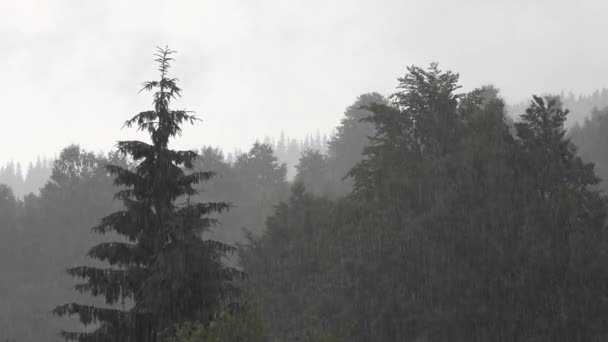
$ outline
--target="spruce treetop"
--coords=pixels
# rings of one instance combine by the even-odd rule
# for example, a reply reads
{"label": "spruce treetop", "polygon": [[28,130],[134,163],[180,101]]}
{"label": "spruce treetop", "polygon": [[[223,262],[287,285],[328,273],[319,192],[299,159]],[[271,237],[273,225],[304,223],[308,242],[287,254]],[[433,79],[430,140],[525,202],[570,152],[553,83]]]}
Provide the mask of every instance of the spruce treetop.
{"label": "spruce treetop", "polygon": [[[148,132],[153,144],[140,141],[120,141],[117,145],[118,152],[133,161],[133,166],[107,165],[106,170],[115,177],[114,184],[122,188],[115,196],[124,202],[125,209],[106,216],[92,231],[100,234],[117,233],[123,237],[122,241],[101,243],[91,248],[87,256],[111,265],[106,268],[80,266],[68,269],[69,274],[85,281],[75,287],[77,291],[105,297],[106,308],[74,303],[59,306],[53,312],[58,315],[77,315],[84,325],[94,324],[98,329],[84,333],[62,332],[66,340],[83,341],[166,341],[171,337],[174,325],[185,320],[210,321],[220,311],[228,296],[236,291],[230,282],[238,271],[224,266],[222,257],[235,249],[221,242],[203,239],[203,233],[218,222],[214,215],[229,209],[228,203],[191,203],[190,196],[197,193],[196,184],[212,177],[213,172],[194,172],[194,161],[198,156],[196,152],[171,150],[168,146],[170,139],[181,135],[183,123],[193,123],[198,120],[190,111],[170,109],[171,101],[180,96],[181,90],[177,85],[177,78],[168,78],[168,72],[175,50],[157,48],[156,60],[159,64],[160,81],[144,82],[142,90],[153,92],[153,109],[141,112],[125,122],[125,126]],[[123,303],[130,303],[127,310]]]}

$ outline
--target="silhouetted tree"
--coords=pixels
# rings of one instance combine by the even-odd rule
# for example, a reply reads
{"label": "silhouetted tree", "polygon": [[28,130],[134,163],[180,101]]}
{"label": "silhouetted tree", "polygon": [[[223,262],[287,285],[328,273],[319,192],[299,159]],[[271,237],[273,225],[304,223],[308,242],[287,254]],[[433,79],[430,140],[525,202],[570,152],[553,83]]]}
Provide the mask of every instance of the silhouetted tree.
{"label": "silhouetted tree", "polygon": [[[187,111],[169,109],[170,102],[181,94],[181,90],[176,84],[176,79],[166,76],[173,51],[160,48],[157,55],[161,80],[144,83],[144,90],[157,90],[154,94],[154,109],[138,114],[124,124],[149,133],[152,144],[139,141],[122,141],[118,143],[118,151],[132,159],[136,164],[132,169],[110,164],[106,170],[115,176],[115,184],[124,188],[115,195],[123,201],[125,209],[106,216],[93,230],[101,234],[112,232],[122,236],[123,240],[98,244],[89,251],[89,256],[110,264],[109,268],[82,266],[69,269],[68,273],[86,281],[76,286],[76,290],[96,296],[103,296],[108,306],[102,307],[72,303],[57,307],[53,312],[58,315],[77,315],[84,325],[95,324],[95,330],[88,332],[62,332],[66,340],[93,341],[166,341],[175,323],[187,320],[210,321],[221,308],[222,300],[231,291],[230,281],[235,271],[222,265],[222,256],[233,248],[217,241],[203,239],[202,234],[216,221],[207,215],[228,209],[227,203],[190,203],[189,197],[196,193],[194,185],[209,178],[214,174],[205,172],[189,172],[197,155],[194,151],[176,151],[168,148],[170,139],[180,134],[182,123],[192,123],[197,119]],[[114,304],[132,303],[129,309],[120,309]]]}
{"label": "silhouetted tree", "polygon": [[241,218],[247,217],[251,220],[248,222],[242,222],[241,228],[246,228],[251,231],[258,232],[262,230],[266,216],[271,213],[274,206],[281,200],[285,198],[288,190],[288,186],[286,181],[287,171],[286,164],[279,162],[270,145],[260,143],[256,142],[247,153],[239,154],[234,164],[234,171],[240,188],[238,198],[239,201],[238,208],[241,214]]}
{"label": "silhouetted tree", "polygon": [[340,195],[344,195],[351,191],[352,187],[352,179],[347,176],[348,172],[362,159],[364,147],[368,145],[369,140],[374,134],[374,125],[363,120],[372,114],[367,107],[373,104],[388,104],[387,100],[381,95],[377,93],[370,93],[359,96],[353,104],[347,108],[342,119],[340,124],[328,142],[328,167],[331,178],[336,185]]}
{"label": "silhouetted tree", "polygon": [[530,105],[516,126],[521,148],[521,159],[518,170],[523,183],[520,189],[527,207],[520,211],[523,215],[519,248],[526,250],[520,266],[523,271],[517,280],[516,302],[520,303],[518,324],[525,328],[519,331],[525,338],[572,341],[581,340],[600,340],[606,333],[605,319],[608,312],[608,299],[604,285],[608,277],[605,267],[607,261],[606,246],[606,198],[596,189],[600,179],[595,175],[593,165],[586,163],[577,155],[575,146],[566,136],[565,124],[568,111],[563,109],[559,98],[551,96],[542,97],[534,96]]}
{"label": "silhouetted tree", "polygon": [[306,190],[318,196],[331,195],[333,190],[329,178],[327,162],[326,156],[322,154],[319,150],[308,149],[303,152],[296,167],[297,171],[295,178],[295,182],[300,182],[305,186]]}

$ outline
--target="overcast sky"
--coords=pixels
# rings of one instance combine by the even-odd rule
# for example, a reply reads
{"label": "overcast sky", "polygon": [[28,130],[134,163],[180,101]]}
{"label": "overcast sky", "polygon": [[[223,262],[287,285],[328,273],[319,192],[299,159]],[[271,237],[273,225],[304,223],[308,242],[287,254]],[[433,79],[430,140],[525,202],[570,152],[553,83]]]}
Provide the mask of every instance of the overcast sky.
{"label": "overcast sky", "polygon": [[328,133],[337,125],[345,109],[360,94],[373,91],[390,94],[409,64],[425,65],[436,60],[442,68],[459,72],[465,89],[491,83],[498,87],[508,101],[521,101],[532,93],[568,91],[587,93],[607,85],[608,53],[605,36],[608,31],[608,1],[514,0],[455,1],[331,0],[200,0],[196,1],[22,0],[0,0],[1,102],[0,164],[11,159],[25,163],[40,155],[54,156],[64,146],[74,142],[95,151],[111,149],[117,139],[132,138],[133,134],[121,128],[123,122],[137,112],[150,109],[150,95],[137,93],[142,82],[158,77],[152,56],[156,45],[168,45],[179,52],[172,75],[179,78],[184,92],[177,107],[195,110],[205,122],[187,130],[176,147],[197,148],[203,145],[221,146],[230,151],[236,147],[247,148],[255,139],[284,132],[289,136],[301,137],[308,133]]}

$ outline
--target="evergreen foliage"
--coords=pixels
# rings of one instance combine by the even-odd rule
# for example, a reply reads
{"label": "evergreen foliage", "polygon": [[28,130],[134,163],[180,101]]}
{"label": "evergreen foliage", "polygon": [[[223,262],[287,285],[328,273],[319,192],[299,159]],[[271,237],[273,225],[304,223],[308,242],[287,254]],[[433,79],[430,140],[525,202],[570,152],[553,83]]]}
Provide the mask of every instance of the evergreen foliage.
{"label": "evergreen foliage", "polygon": [[318,150],[324,153],[327,151],[328,139],[326,135],[320,136],[322,135],[318,132],[314,135],[310,134],[306,135],[304,139],[297,139],[288,137],[282,132],[277,140],[268,137],[264,139],[264,144],[270,145],[273,149],[279,161],[287,165],[287,178],[292,180],[296,173],[296,166],[301,155],[305,151],[310,149],[314,150]]}
{"label": "evergreen foliage", "polygon": [[219,174],[204,185],[206,189],[192,199],[199,201],[229,201],[235,203],[231,210],[222,216],[222,224],[227,228],[213,231],[213,237],[221,241],[233,244],[243,242],[245,238],[244,229],[257,234],[263,231],[265,220],[272,212],[275,205],[286,198],[288,186],[286,177],[287,169],[285,163],[280,163],[269,145],[255,142],[249,151],[236,155],[236,161],[230,163],[219,149],[209,148],[204,148],[196,164],[195,169],[200,170],[207,168],[215,171]]}
{"label": "evergreen foliage", "polygon": [[326,248],[331,241],[332,232],[330,222],[326,219],[334,206],[328,199],[319,199],[306,192],[302,183],[296,183],[288,200],[279,204],[274,214],[268,217],[266,229],[261,236],[250,235],[248,242],[241,251],[241,260],[248,275],[248,284],[260,302],[260,309],[269,330],[270,341],[292,341],[299,340],[304,332],[313,329],[319,321],[330,325],[331,321],[318,316],[316,311],[319,303],[330,303],[332,299],[324,295],[330,294],[321,290],[333,286],[325,281],[329,270],[325,266],[333,260],[325,257],[332,251]]}
{"label": "evergreen foliage", "polygon": [[[222,257],[234,248],[216,241],[203,239],[203,233],[216,223],[211,215],[229,209],[227,203],[191,203],[189,198],[196,193],[195,185],[212,177],[210,172],[191,172],[197,154],[192,151],[176,151],[168,148],[169,140],[181,134],[181,126],[185,123],[194,123],[197,117],[184,110],[169,109],[170,102],[181,95],[181,89],[176,85],[177,79],[167,76],[173,51],[159,48],[156,60],[159,64],[160,80],[143,83],[143,90],[154,91],[154,109],[139,113],[125,123],[128,128],[134,126],[150,135],[151,144],[139,141],[120,141],[117,146],[120,153],[132,159],[135,164],[133,168],[110,164],[105,169],[115,177],[114,184],[123,188],[115,196],[123,201],[125,209],[106,216],[92,231],[100,234],[115,233],[123,237],[120,241],[100,243],[92,248],[87,255],[102,262],[108,263],[109,267],[80,266],[67,269],[70,275],[84,279],[84,283],[77,285],[76,290],[96,296],[103,296],[107,305],[103,307],[72,303],[59,306],[52,311],[58,315],[77,315],[84,325],[94,324],[94,330],[85,332],[62,332],[66,340],[89,341],[164,341],[171,336],[173,324],[187,320],[210,321],[221,310],[222,302],[233,290],[230,282],[237,271],[224,267]],[[118,308],[120,303],[129,304],[128,309]],[[75,165],[82,169],[85,165]]]}
{"label": "evergreen foliage", "polygon": [[[48,314],[49,308],[63,301],[76,300],[76,294],[68,288],[73,284],[69,278],[62,275],[61,271],[67,265],[75,265],[88,262],[85,258],[88,246],[101,242],[101,238],[81,228],[88,226],[93,226],[98,218],[119,208],[111,198],[115,190],[112,186],[112,180],[104,168],[107,163],[126,165],[126,161],[113,154],[104,155],[87,152],[75,144],[62,150],[54,164],[52,175],[39,194],[27,194],[22,200],[16,199],[12,218],[2,230],[0,268],[2,272],[0,295],[0,336],[13,338],[17,341],[44,341],[57,342],[61,340],[57,332],[62,327],[72,329],[78,328],[73,320],[55,320]],[[76,165],[89,165],[85,169]]]}
{"label": "evergreen foliage", "polygon": [[362,159],[364,148],[369,144],[369,138],[374,136],[375,130],[373,124],[365,120],[372,114],[369,110],[369,106],[384,104],[388,104],[387,100],[381,95],[377,93],[370,93],[359,96],[354,103],[345,110],[343,118],[328,142],[327,157],[328,171],[332,180],[336,185],[336,195],[347,195],[352,189],[352,180],[348,175],[349,171]]}
{"label": "evergreen foliage", "polygon": [[250,300],[242,306],[225,315],[216,321],[209,324],[198,322],[188,322],[180,324],[177,329],[177,342],[267,342],[267,338],[263,323],[254,301]]}
{"label": "evergreen foliage", "polygon": [[[107,154],[91,153],[74,144],[63,149],[51,167],[42,159],[24,173],[15,162],[2,165],[0,172],[0,204],[0,339],[58,342],[62,338],[80,341],[153,341],[176,342],[229,341],[353,341],[602,341],[608,339],[608,270],[607,199],[604,193],[606,175],[607,109],[595,110],[587,121],[567,131],[571,97],[533,96],[517,120],[510,117],[496,87],[485,86],[466,93],[460,90],[459,75],[437,66],[408,68],[395,93],[387,98],[375,93],[364,94],[345,110],[343,121],[328,141],[319,134],[300,140],[285,138],[255,143],[248,151],[225,155],[220,149],[205,147],[199,153],[169,149],[184,125],[198,120],[190,112],[170,109],[181,91],[167,73],[173,52],[161,49],[159,57],[161,80],[143,84],[154,95],[154,109],[136,115],[125,124],[149,134],[150,142],[130,141],[118,142],[118,151]],[[40,192],[25,195],[29,181],[40,177]],[[55,313],[72,319],[51,320],[47,310],[57,303],[71,303],[57,307]],[[605,97],[604,92],[580,102],[586,105]],[[220,213],[225,229],[213,230]],[[229,266],[240,262],[248,277]],[[240,260],[228,256],[238,244]],[[243,289],[256,300],[243,302]],[[71,274],[80,282],[73,292]],[[72,264],[64,278],[59,271]],[[95,225],[93,234],[81,228]]]}
{"label": "evergreen foliage", "polygon": [[310,149],[303,152],[298,164],[296,167],[297,173],[294,181],[302,183],[307,190],[314,194],[319,196],[332,195],[333,191],[331,182],[329,176],[327,157],[319,151]]}
{"label": "evergreen foliage", "polygon": [[[569,113],[565,123],[566,127],[571,127],[582,124],[589,118],[590,114],[596,109],[600,109],[608,106],[608,88],[600,88],[602,89],[597,89],[591,93],[576,95],[571,92],[566,93],[562,91],[559,95],[564,107],[569,109]],[[526,100],[518,103],[513,104],[508,107],[508,111],[511,115],[516,116],[524,112],[529,104]]]}
{"label": "evergreen foliage", "polygon": [[272,342],[302,331],[308,316],[313,318],[313,326],[348,341],[506,341],[583,341],[603,340],[606,335],[607,294],[605,290],[606,266],[606,198],[598,191],[593,166],[582,161],[564,129],[567,112],[556,97],[535,97],[515,126],[506,116],[504,104],[493,87],[483,87],[468,93],[459,93],[458,75],[432,65],[427,69],[412,66],[401,80],[398,92],[391,97],[391,104],[373,104],[368,107],[373,114],[367,119],[376,129],[362,159],[352,170],[354,193],[333,203],[322,203],[296,186],[289,202],[280,205],[267,224],[267,231],[258,238],[253,238],[242,259],[269,323]]}

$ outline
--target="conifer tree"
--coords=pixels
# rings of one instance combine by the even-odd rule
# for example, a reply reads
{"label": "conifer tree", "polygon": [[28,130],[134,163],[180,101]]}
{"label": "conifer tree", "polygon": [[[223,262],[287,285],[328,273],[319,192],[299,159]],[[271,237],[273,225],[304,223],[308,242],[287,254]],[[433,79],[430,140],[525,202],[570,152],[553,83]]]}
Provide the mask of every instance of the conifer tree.
{"label": "conifer tree", "polygon": [[337,185],[339,194],[344,195],[348,193],[352,190],[352,178],[346,176],[352,167],[362,160],[364,147],[368,145],[370,137],[374,137],[375,131],[374,124],[364,120],[372,115],[368,107],[374,104],[380,105],[381,104],[387,105],[388,101],[381,95],[377,93],[362,94],[357,98],[355,102],[346,109],[340,124],[327,143],[327,156],[328,170],[333,180]]}
{"label": "conifer tree", "polygon": [[295,177],[295,182],[301,182],[310,193],[320,196],[330,195],[331,191],[328,180],[327,159],[325,155],[320,152],[319,150],[307,149],[301,155],[298,165],[296,165],[297,173]]}
{"label": "conifer tree", "polygon": [[593,164],[584,162],[578,154],[575,146],[566,136],[565,125],[569,111],[563,108],[560,98],[554,96],[535,96],[516,126],[521,148],[521,157],[517,166],[522,183],[522,202],[526,204],[519,247],[526,252],[518,281],[521,285],[517,301],[525,304],[520,310],[523,314],[519,323],[531,337],[538,339],[576,341],[588,341],[604,339],[606,332],[606,315],[608,308],[605,283],[608,279],[606,268],[606,196],[596,188],[600,180],[595,174]]}
{"label": "conifer tree", "polygon": [[95,329],[84,332],[61,332],[66,340],[82,341],[135,342],[168,340],[176,323],[195,320],[205,323],[213,319],[234,289],[230,282],[238,272],[224,266],[222,257],[233,248],[217,241],[203,239],[203,233],[217,222],[213,215],[228,209],[228,203],[190,203],[189,197],[197,193],[195,185],[214,176],[212,172],[193,172],[193,165],[198,153],[191,151],[176,151],[168,147],[170,140],[181,134],[183,123],[193,124],[197,119],[190,111],[169,109],[170,102],[180,96],[181,90],[176,84],[177,78],[169,78],[167,74],[174,50],[157,48],[156,60],[159,64],[160,80],[143,83],[142,91],[154,91],[153,109],[139,113],[125,123],[126,128],[134,126],[150,135],[152,144],[140,141],[120,141],[117,145],[118,151],[133,160],[134,166],[129,168],[108,164],[107,171],[115,177],[115,184],[123,189],[115,195],[124,202],[124,209],[104,217],[92,231],[100,234],[115,233],[124,237],[119,241],[101,243],[90,249],[88,256],[111,265],[106,268],[83,266],[67,269],[69,274],[85,281],[74,288],[80,292],[103,297],[108,305],[101,307],[72,303],[59,306],[53,311],[57,315],[77,315],[84,325],[93,324]]}

